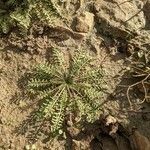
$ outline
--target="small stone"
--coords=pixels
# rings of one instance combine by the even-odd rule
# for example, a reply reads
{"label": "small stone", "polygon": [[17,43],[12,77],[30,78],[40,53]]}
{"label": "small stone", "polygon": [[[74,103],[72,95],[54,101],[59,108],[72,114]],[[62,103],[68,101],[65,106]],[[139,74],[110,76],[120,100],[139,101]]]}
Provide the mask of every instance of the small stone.
{"label": "small stone", "polygon": [[130,67],[126,67],[126,70],[130,71],[132,69]]}
{"label": "small stone", "polygon": [[84,13],[80,16],[76,18],[76,23],[75,30],[78,32],[87,33],[93,28],[94,22],[94,15],[92,13],[86,12]]}
{"label": "small stone", "polygon": [[31,147],[31,150],[36,150],[36,145],[34,143]]}
{"label": "small stone", "polygon": [[30,145],[26,145],[25,148],[25,150],[30,150]]}
{"label": "small stone", "polygon": [[109,115],[109,116],[106,117],[106,126],[110,126],[108,125],[113,124],[117,123],[117,121],[114,117]]}
{"label": "small stone", "polygon": [[21,100],[19,103],[19,107],[23,108],[24,106],[25,108],[26,104],[25,102]]}

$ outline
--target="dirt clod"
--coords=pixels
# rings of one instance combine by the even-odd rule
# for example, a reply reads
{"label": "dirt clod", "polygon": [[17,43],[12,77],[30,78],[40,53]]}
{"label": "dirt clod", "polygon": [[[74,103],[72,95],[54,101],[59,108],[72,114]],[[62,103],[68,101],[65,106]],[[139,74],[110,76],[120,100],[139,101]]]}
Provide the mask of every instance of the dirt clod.
{"label": "dirt clod", "polygon": [[94,14],[87,12],[82,13],[79,17],[76,18],[76,24],[75,28],[77,32],[80,32],[87,33],[92,30],[92,29],[94,25]]}

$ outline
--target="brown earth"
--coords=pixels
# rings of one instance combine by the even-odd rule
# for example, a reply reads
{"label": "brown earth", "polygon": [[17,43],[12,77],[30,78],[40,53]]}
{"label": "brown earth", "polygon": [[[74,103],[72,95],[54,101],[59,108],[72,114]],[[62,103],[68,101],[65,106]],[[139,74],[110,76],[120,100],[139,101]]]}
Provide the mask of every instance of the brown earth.
{"label": "brown earth", "polygon": [[[68,2],[67,8],[73,10],[69,17],[70,27],[59,26],[55,27],[50,27],[37,22],[34,23],[26,36],[20,35],[18,30],[14,29],[10,34],[1,36],[0,41],[0,45],[1,49],[0,54],[0,150],[21,150],[25,149],[48,150],[64,150],[62,149],[75,150],[131,150],[137,149],[141,150],[149,150],[147,142],[150,137],[150,120],[149,116],[150,108],[148,102],[138,106],[136,103],[141,100],[135,92],[132,101],[134,104],[134,110],[130,110],[126,95],[127,86],[132,83],[126,71],[126,69],[130,63],[130,56],[137,47],[140,49],[145,49],[150,46],[147,42],[150,38],[148,27],[150,26],[149,22],[148,11],[149,7],[145,5],[146,2],[137,1],[135,2],[130,1],[123,4],[124,0],[114,1],[105,0],[103,1],[95,1],[97,2],[88,1],[75,5]],[[104,104],[102,107],[104,111],[102,118],[93,124],[87,124],[84,129],[80,131],[72,126],[66,125],[66,132],[62,139],[50,139],[47,127],[49,127],[45,121],[41,134],[42,135],[36,135],[38,129],[34,123],[33,125],[30,121],[32,111],[36,108],[36,99],[32,99],[26,94],[25,87],[28,76],[35,64],[50,61],[52,47],[56,47],[64,51],[72,51],[75,49],[85,49],[90,52],[96,59],[96,65],[102,65],[106,73],[105,82],[106,80],[106,89],[103,100]],[[109,115],[113,116],[116,121],[113,120],[107,127],[105,117]],[[85,10],[91,12],[94,19],[86,21]],[[140,142],[137,141],[145,141],[148,148],[143,147],[140,149],[140,146],[136,147]],[[128,21],[126,21],[142,8],[144,8],[135,18]],[[131,36],[132,37],[130,41],[124,37]],[[73,11],[77,11],[77,15],[74,15]],[[149,138],[143,140],[143,136]],[[134,128],[137,132],[132,132]]]}

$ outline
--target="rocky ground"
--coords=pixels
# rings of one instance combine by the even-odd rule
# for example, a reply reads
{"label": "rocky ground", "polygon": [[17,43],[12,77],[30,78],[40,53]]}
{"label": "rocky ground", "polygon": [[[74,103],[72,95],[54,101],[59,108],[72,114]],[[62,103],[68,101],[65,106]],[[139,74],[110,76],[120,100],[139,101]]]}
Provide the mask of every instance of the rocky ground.
{"label": "rocky ground", "polygon": [[[56,22],[54,26],[49,26],[40,22],[34,22],[32,26],[29,30],[26,36],[22,36],[17,28],[6,35],[2,35],[0,39],[0,120],[0,150],[34,150],[61,150],[65,149],[72,150],[127,150],[150,150],[150,119],[149,114],[150,110],[149,103],[138,104],[141,100],[138,93],[133,93],[132,102],[134,105],[134,110],[131,110],[126,93],[128,86],[133,83],[127,72],[133,54],[138,51],[148,51],[150,47],[150,0],[131,0],[127,1],[123,0],[98,0],[94,1],[90,0],[70,1],[63,1],[59,7],[64,15],[65,21]],[[100,119],[93,124],[87,124],[82,132],[68,124],[66,126],[66,133],[63,138],[51,140],[48,135],[46,127],[43,127],[44,130],[37,140],[32,140],[37,130],[36,125],[26,128],[26,124],[31,113],[36,106],[36,100],[32,100],[26,95],[25,88],[26,80],[28,77],[26,73],[31,71],[31,69],[35,64],[50,60],[51,55],[50,51],[52,47],[56,47],[64,51],[72,51],[75,49],[85,49],[90,52],[97,60],[97,64],[101,65],[104,69],[106,74],[106,90],[103,99],[104,103],[102,107],[104,111]]]}

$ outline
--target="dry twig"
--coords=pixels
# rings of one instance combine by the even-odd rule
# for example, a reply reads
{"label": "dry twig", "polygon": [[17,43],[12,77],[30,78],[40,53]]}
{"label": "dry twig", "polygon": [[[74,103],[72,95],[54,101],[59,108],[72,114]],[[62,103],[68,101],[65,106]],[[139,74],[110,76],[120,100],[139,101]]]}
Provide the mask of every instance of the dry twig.
{"label": "dry twig", "polygon": [[131,110],[133,110],[133,106],[132,108],[133,104],[132,103],[129,95],[131,95],[129,93],[131,89],[132,88],[140,84],[142,84],[144,90],[145,96],[144,94],[144,99],[139,103],[137,104],[141,104],[144,103],[147,98],[148,98],[146,86],[145,88],[145,82],[150,76],[150,74],[148,74],[145,78],[140,81],[133,84],[128,87],[127,92],[127,98],[130,105]]}

